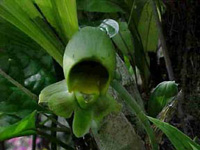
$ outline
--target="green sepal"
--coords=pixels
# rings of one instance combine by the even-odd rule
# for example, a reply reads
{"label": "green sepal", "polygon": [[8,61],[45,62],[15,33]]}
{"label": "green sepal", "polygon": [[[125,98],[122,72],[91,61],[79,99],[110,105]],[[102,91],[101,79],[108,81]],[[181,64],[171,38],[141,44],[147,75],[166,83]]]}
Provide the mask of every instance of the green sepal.
{"label": "green sepal", "polygon": [[102,119],[106,116],[111,113],[116,113],[120,112],[122,105],[118,103],[115,99],[108,94],[107,95],[103,95],[99,97],[93,108],[93,112],[94,114],[93,118],[96,123],[99,124]]}
{"label": "green sepal", "polygon": [[91,110],[86,110],[78,108],[75,111],[73,123],[73,132],[76,137],[82,137],[87,133],[88,133],[91,126],[92,121],[93,117],[93,111]]}
{"label": "green sepal", "polygon": [[46,104],[49,100],[49,98],[53,95],[57,93],[64,92],[68,92],[68,90],[65,80],[61,80],[63,81],[60,81],[56,83],[50,85],[44,88],[41,92],[39,96],[39,102],[37,103],[42,104]]}
{"label": "green sepal", "polygon": [[72,114],[77,105],[75,101],[75,97],[73,93],[70,93],[66,91],[64,92],[57,93],[53,95],[49,98],[48,105],[49,109],[55,113],[57,115],[62,117],[67,118],[71,117]]}
{"label": "green sepal", "polygon": [[51,85],[47,87],[42,90],[39,96],[39,103],[49,107],[50,110],[57,115],[63,117],[68,118],[70,117],[77,106],[76,97],[75,99],[74,93],[69,93],[68,90],[65,80],[58,82]]}

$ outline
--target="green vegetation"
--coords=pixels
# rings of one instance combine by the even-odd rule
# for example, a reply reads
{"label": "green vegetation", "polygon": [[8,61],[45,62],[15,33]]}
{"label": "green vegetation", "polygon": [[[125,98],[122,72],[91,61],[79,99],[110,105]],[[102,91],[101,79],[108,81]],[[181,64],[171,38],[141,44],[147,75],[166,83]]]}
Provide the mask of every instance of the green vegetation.
{"label": "green vegetation", "polygon": [[[167,112],[172,112],[171,105],[179,101],[178,93],[180,94],[177,84],[173,81],[164,81],[164,79],[174,79],[174,75],[165,42],[161,27],[162,17],[165,11],[165,4],[160,0],[101,0],[13,0],[0,0],[0,91],[1,95],[0,100],[0,141],[4,141],[15,137],[31,135],[48,138],[50,142],[54,143],[53,150],[57,145],[67,149],[76,149],[76,139],[81,137],[84,142],[86,136],[90,136],[90,140],[97,143],[91,149],[96,149],[102,147],[107,150],[122,150],[122,148],[111,146],[112,148],[101,142],[102,134],[107,135],[110,141],[114,141],[114,137],[103,132],[99,133],[100,128],[107,123],[105,120],[111,116],[126,116],[126,125],[130,127],[131,135],[137,136],[139,141],[136,147],[140,144],[141,149],[149,149],[158,150],[160,145],[159,138],[163,139],[162,134],[157,134],[156,129],[160,129],[168,138],[177,150],[199,150],[200,146],[189,137],[175,127],[162,121],[169,122],[174,114]],[[156,55],[161,46],[162,52],[166,68],[165,73],[161,74],[162,78],[157,86],[157,78],[152,78],[155,74],[152,70],[152,58],[150,54]],[[64,140],[56,136],[56,133],[62,131],[68,139]],[[63,124],[59,122],[55,116],[63,117],[69,124]],[[122,141],[121,145],[125,147],[124,149],[130,150],[131,145],[126,145]],[[113,124],[113,133],[116,124],[110,120]],[[47,125],[46,122],[52,122],[52,126]],[[117,131],[122,133],[125,127]],[[137,135],[134,130],[139,134]]]}

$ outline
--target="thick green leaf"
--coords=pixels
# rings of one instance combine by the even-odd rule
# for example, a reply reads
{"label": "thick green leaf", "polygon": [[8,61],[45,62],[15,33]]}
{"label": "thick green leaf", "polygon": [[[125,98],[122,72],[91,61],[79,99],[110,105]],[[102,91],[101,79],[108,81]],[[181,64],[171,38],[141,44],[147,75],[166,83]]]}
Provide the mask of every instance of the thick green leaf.
{"label": "thick green leaf", "polygon": [[161,110],[175,97],[178,92],[178,88],[176,83],[173,81],[165,81],[157,85],[150,97],[150,99],[148,103],[148,114],[153,117],[156,117]]}
{"label": "thick green leaf", "polygon": [[2,141],[15,137],[29,135],[36,134],[35,130],[36,126],[35,128],[36,115],[37,113],[35,110],[34,112],[20,121],[12,125],[8,126],[0,127],[0,141]]}
{"label": "thick green leaf", "polygon": [[158,44],[158,31],[156,23],[155,16],[153,14],[153,9],[151,3],[152,2],[147,2],[143,8],[143,10],[142,10],[138,25],[138,30],[140,34],[142,40],[143,46],[145,51],[151,51],[156,52],[156,51]]}
{"label": "thick green leaf", "polygon": [[122,7],[121,9],[120,4],[124,1],[120,0],[77,0],[77,3],[78,9],[91,12],[105,12],[103,13],[123,12]]}
{"label": "thick green leaf", "polygon": [[126,56],[128,56],[129,52],[132,56],[133,57],[134,46],[133,45],[133,38],[126,22],[119,22],[119,32],[116,36],[112,38],[114,42],[122,53]]}
{"label": "thick green leaf", "polygon": [[87,132],[88,134],[92,121],[93,115],[93,111],[91,110],[86,110],[77,108],[75,111],[73,123],[73,133],[74,133],[76,137],[81,137],[85,135]]}
{"label": "thick green leaf", "polygon": [[187,136],[176,128],[169,124],[161,121],[157,119],[150,117],[148,117],[150,121],[154,123],[159,129],[163,131],[172,143],[177,150],[199,150],[200,148],[200,146]]}

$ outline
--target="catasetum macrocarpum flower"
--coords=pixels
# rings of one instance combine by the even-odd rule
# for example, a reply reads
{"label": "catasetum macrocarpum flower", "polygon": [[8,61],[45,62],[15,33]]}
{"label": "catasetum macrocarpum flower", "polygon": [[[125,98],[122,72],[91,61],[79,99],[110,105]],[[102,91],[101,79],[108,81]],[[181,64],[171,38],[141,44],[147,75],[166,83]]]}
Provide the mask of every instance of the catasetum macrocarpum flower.
{"label": "catasetum macrocarpum flower", "polygon": [[105,32],[101,31],[99,28],[91,27],[85,27],[75,34],[69,42],[66,48],[63,61],[63,67],[65,78],[65,80],[59,82],[49,86],[44,89],[41,93],[39,103],[45,103],[49,108],[49,109],[57,115],[67,118],[71,117],[71,116],[74,111],[73,130],[74,134],[78,137],[85,135],[89,130],[92,124],[100,122],[103,118],[111,112],[119,110],[120,106],[112,97],[107,94],[108,88],[112,79],[114,75],[116,61],[114,48],[110,39]]}

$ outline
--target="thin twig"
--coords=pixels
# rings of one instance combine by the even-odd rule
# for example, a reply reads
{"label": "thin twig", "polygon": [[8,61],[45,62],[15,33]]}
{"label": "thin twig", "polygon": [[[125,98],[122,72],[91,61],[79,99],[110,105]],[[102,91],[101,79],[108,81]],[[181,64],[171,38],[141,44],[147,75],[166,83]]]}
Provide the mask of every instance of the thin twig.
{"label": "thin twig", "polygon": [[159,36],[160,38],[163,51],[163,53],[164,57],[167,70],[168,74],[169,80],[172,80],[170,81],[174,80],[174,74],[171,64],[171,62],[168,51],[165,39],[163,32],[162,26],[159,18],[158,12],[156,6],[156,4],[154,0],[152,0],[152,5],[153,11],[156,21],[157,26],[158,28]]}
{"label": "thin twig", "polygon": [[[51,150],[57,150],[57,144],[53,142],[51,142]],[[51,136],[57,138],[57,131],[53,130],[51,130]],[[57,124],[52,121],[51,126],[51,128],[56,128],[57,126]],[[57,116],[53,116],[53,117],[57,122],[58,118]]]}
{"label": "thin twig", "polygon": [[38,99],[37,95],[34,94],[22,85],[7,74],[1,69],[0,70],[0,75],[1,75],[14,85],[20,89],[26,94],[33,99],[37,101],[38,101]]}
{"label": "thin twig", "polygon": [[3,141],[1,142],[0,143],[0,150],[5,150],[5,142]]}

